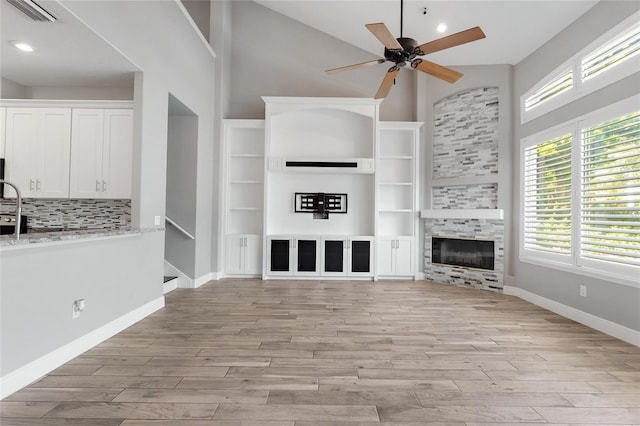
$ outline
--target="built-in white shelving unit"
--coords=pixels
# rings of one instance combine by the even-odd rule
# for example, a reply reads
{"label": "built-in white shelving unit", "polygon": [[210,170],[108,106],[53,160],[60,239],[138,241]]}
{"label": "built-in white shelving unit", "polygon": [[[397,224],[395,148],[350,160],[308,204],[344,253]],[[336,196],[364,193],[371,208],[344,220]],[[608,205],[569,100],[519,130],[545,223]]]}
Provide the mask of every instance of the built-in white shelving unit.
{"label": "built-in white shelving unit", "polygon": [[422,123],[410,122],[380,122],[378,127],[379,131],[376,181],[377,185],[377,236],[376,276],[381,278],[388,277],[414,277],[417,265],[417,243],[415,239],[418,223],[418,203],[417,192],[419,131]]}
{"label": "built-in white shelving unit", "polygon": [[[302,278],[343,279],[414,278],[417,266],[416,237],[418,216],[417,185],[418,144],[421,122],[379,122],[379,100],[356,98],[299,98],[265,97],[265,120],[225,120],[225,269],[227,275],[262,275],[263,279]],[[336,197],[346,211],[329,211],[328,215],[306,211],[301,206],[301,193],[326,200],[324,193]]]}
{"label": "built-in white shelving unit", "polygon": [[264,120],[224,120],[224,162],[225,216],[225,274],[233,276],[258,276],[262,274],[262,254],[264,182],[264,149],[265,145],[264,130]]}

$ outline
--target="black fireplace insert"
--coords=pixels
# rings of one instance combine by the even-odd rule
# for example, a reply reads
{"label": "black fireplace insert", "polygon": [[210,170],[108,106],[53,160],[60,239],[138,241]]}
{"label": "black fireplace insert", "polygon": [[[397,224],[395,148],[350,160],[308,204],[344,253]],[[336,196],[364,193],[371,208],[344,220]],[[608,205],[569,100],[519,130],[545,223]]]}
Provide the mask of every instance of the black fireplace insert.
{"label": "black fireplace insert", "polygon": [[473,239],[461,239],[432,237],[432,263],[490,270],[494,270],[494,241]]}

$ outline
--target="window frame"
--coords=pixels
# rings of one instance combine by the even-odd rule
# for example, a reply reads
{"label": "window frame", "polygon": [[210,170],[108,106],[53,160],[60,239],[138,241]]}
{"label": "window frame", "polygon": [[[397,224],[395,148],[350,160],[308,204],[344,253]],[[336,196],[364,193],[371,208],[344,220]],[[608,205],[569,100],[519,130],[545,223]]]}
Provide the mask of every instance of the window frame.
{"label": "window frame", "polygon": [[[638,11],[595,40],[559,66],[524,93],[520,98],[520,120],[522,124],[537,118],[587,95],[636,73],[640,72],[640,53],[631,59],[620,63],[593,77],[586,80],[582,80],[582,60],[587,56],[617,38],[640,22],[640,11]],[[568,90],[528,110],[525,107],[526,99],[533,95],[543,87],[557,79],[567,71],[571,68],[573,76],[573,86]]]}
{"label": "window frame", "polygon": [[[640,267],[593,259],[584,258],[580,256],[581,244],[580,220],[582,211],[581,206],[581,176],[582,130],[593,126],[640,110],[640,93],[633,96],[540,132],[521,139],[520,143],[519,176],[520,183],[519,194],[519,236],[518,253],[520,261],[570,272],[634,287],[640,289]],[[571,168],[572,177],[571,216],[571,251],[570,255],[542,252],[525,248],[525,219],[524,215],[525,199],[525,149],[542,143],[571,132],[572,137]]]}

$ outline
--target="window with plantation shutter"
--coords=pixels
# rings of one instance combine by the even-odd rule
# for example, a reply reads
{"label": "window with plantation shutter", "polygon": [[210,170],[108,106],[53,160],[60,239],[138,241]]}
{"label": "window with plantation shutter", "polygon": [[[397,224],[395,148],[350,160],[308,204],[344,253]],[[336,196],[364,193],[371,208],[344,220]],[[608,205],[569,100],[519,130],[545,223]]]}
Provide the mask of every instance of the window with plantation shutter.
{"label": "window with plantation shutter", "polygon": [[572,179],[571,166],[572,134],[568,133],[525,148],[524,159],[524,230],[523,235],[524,249],[553,254],[571,255],[571,183]]}
{"label": "window with plantation shutter", "polygon": [[528,111],[539,106],[545,102],[550,100],[570,90],[573,86],[573,70],[569,68],[553,79],[529,95],[525,100],[525,111]]}
{"label": "window with plantation shutter", "polygon": [[580,257],[588,259],[594,259],[628,265],[640,266],[640,113],[636,112],[581,129],[581,182]]}
{"label": "window with plantation shutter", "polygon": [[640,24],[636,23],[631,29],[588,54],[581,60],[581,76],[583,81],[593,78],[619,64],[632,58],[640,52]]}
{"label": "window with plantation shutter", "polygon": [[640,287],[640,94],[631,97],[585,115],[554,128],[523,139],[521,153],[521,185],[520,260]]}
{"label": "window with plantation shutter", "polygon": [[534,85],[520,97],[520,113],[521,123],[535,119],[556,109],[634,74],[640,72],[640,10],[629,17],[586,46]]}

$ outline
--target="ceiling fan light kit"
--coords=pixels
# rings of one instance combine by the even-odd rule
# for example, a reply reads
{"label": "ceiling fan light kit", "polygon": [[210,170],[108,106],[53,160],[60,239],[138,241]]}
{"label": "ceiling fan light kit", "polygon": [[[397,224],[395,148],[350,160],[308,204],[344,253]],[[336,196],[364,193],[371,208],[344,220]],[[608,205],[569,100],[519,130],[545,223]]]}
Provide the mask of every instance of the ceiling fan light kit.
{"label": "ceiling fan light kit", "polygon": [[[385,98],[391,89],[400,70],[408,65],[413,69],[420,71],[450,83],[456,82],[463,74],[454,70],[423,59],[418,57],[481,39],[487,37],[479,26],[447,36],[419,45],[415,39],[404,37],[402,33],[403,23],[403,0],[401,0],[400,23],[401,33],[399,38],[395,38],[384,23],[373,23],[364,25],[384,46],[384,59],[378,59],[357,64],[326,70],[326,74],[333,74],[338,72],[356,69],[371,65],[380,64],[388,61],[394,64],[387,72],[374,98],[379,99]],[[428,8],[423,8],[423,14],[427,14]]]}

